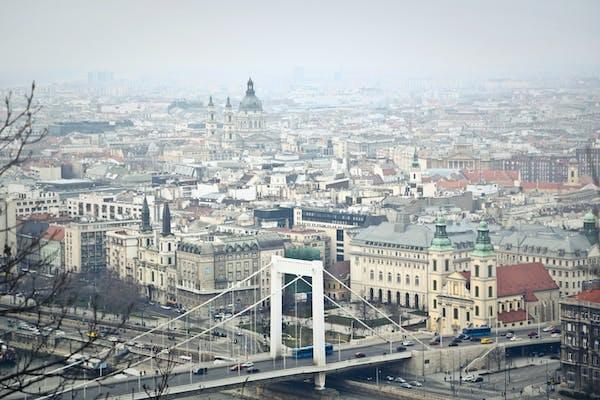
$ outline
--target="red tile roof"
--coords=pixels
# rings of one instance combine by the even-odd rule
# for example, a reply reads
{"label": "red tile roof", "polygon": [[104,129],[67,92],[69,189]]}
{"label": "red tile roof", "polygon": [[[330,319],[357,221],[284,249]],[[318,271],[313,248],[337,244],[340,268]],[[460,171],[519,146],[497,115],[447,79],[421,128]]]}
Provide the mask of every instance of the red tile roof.
{"label": "red tile roof", "polygon": [[64,238],[64,227],[60,226],[52,225],[50,225],[46,231],[43,236],[45,240],[62,241]]}
{"label": "red tile roof", "polygon": [[527,315],[526,311],[522,309],[517,309],[519,310],[514,310],[502,312],[498,314],[498,318],[501,322],[506,323],[513,323],[523,321],[527,319],[532,319],[532,316]]}
{"label": "red tile roof", "polygon": [[492,170],[483,170],[481,171],[464,171],[463,174],[471,183],[477,183],[481,182],[492,183],[496,183],[505,185],[512,186],[514,182],[519,179],[519,171]]}
{"label": "red tile roof", "polygon": [[459,271],[459,273],[465,277],[468,282],[470,282],[471,274],[471,272],[469,271]]}
{"label": "red tile roof", "polygon": [[596,303],[600,303],[600,289],[593,289],[589,290],[583,291],[573,297],[578,300],[592,302]]}
{"label": "red tile roof", "polygon": [[497,268],[497,293],[498,297],[504,297],[518,295],[524,295],[526,301],[538,301],[534,293],[539,291],[554,290],[558,289],[557,285],[551,277],[548,271],[541,262],[529,263],[503,266]]}

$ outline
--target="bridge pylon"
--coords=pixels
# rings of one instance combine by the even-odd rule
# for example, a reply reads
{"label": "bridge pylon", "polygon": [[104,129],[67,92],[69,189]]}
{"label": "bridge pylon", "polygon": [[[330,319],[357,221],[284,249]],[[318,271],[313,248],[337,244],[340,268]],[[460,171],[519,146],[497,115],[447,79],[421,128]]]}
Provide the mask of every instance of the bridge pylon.
{"label": "bridge pylon", "polygon": [[[282,356],[282,290],[284,274],[290,274],[298,276],[310,276],[312,280],[312,299],[313,365],[322,367],[326,366],[325,339],[324,300],[323,265],[322,261],[308,261],[285,258],[278,256],[273,256],[271,262],[270,276],[271,280],[270,285],[271,301],[270,312],[270,355],[274,358]],[[325,372],[315,374],[314,380],[316,389],[321,390],[325,388]]]}

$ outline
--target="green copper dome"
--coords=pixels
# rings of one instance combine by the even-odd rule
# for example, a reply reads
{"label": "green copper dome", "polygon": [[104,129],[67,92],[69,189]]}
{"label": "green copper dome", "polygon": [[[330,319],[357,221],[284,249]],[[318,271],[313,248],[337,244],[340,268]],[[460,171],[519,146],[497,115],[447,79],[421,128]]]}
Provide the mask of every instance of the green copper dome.
{"label": "green copper dome", "polygon": [[589,213],[586,213],[583,219],[583,222],[586,223],[591,223],[595,224],[596,220],[596,219],[593,213],[591,212],[587,212]]}
{"label": "green copper dome", "polygon": [[478,228],[478,232],[477,236],[476,241],[472,255],[482,257],[493,256],[494,250],[489,234],[489,228],[487,222],[481,221]]}
{"label": "green copper dome", "polygon": [[449,251],[453,249],[452,243],[448,237],[446,230],[446,220],[442,216],[438,216],[436,220],[436,230],[429,250],[438,251]]}

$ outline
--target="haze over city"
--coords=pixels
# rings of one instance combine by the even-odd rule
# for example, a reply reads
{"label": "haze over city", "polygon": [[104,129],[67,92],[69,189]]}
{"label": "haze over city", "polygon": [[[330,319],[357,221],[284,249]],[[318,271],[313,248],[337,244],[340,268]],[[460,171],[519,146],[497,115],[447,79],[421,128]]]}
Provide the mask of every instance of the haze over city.
{"label": "haze over city", "polygon": [[0,400],[176,399],[333,400],[402,399],[599,399],[600,395],[600,35],[599,1],[258,1],[5,1],[0,11]]}

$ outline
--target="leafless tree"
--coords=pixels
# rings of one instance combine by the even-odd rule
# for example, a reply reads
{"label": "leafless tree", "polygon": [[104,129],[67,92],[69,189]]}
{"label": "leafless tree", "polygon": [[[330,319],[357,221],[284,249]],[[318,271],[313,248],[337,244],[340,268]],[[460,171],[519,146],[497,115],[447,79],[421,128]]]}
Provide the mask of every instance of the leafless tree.
{"label": "leafless tree", "polygon": [[[54,255],[40,256],[40,249],[43,245],[40,238],[34,238],[13,247],[5,246],[0,257],[0,318],[10,325],[2,337],[10,342],[2,348],[4,362],[14,355],[13,344],[20,347],[14,366],[0,375],[0,399],[19,394],[25,397],[39,395],[42,391],[46,394],[60,393],[75,377],[73,370],[64,367],[65,358],[88,353],[98,358],[100,347],[97,341],[100,325],[108,323],[103,314],[106,309],[119,310],[121,318],[117,325],[124,324],[136,300],[122,294],[135,293],[136,289],[111,282],[110,300],[120,299],[121,303],[117,308],[114,304],[107,304],[106,297],[99,294],[101,292],[86,293],[87,305],[86,316],[75,315],[77,306],[82,300],[82,283],[79,277],[66,271],[53,274],[46,273]],[[42,108],[34,100],[35,82],[25,96],[21,111],[16,111],[14,98],[11,92],[4,98],[5,116],[0,122],[0,177],[12,168],[20,166],[29,159],[36,144],[41,144],[47,134],[47,129],[36,130],[34,126],[36,116]],[[79,340],[68,339],[58,334],[67,326],[79,335]],[[1,233],[6,234],[16,232],[18,226],[6,226]],[[111,355],[111,351],[102,351],[100,358],[106,359]]]}
{"label": "leafless tree", "polygon": [[154,372],[154,384],[151,386],[147,384],[142,385],[144,390],[149,399],[158,400],[162,398],[169,386],[169,382],[174,368],[176,364],[171,353],[166,360],[160,360],[155,356],[155,363],[157,368]]}

